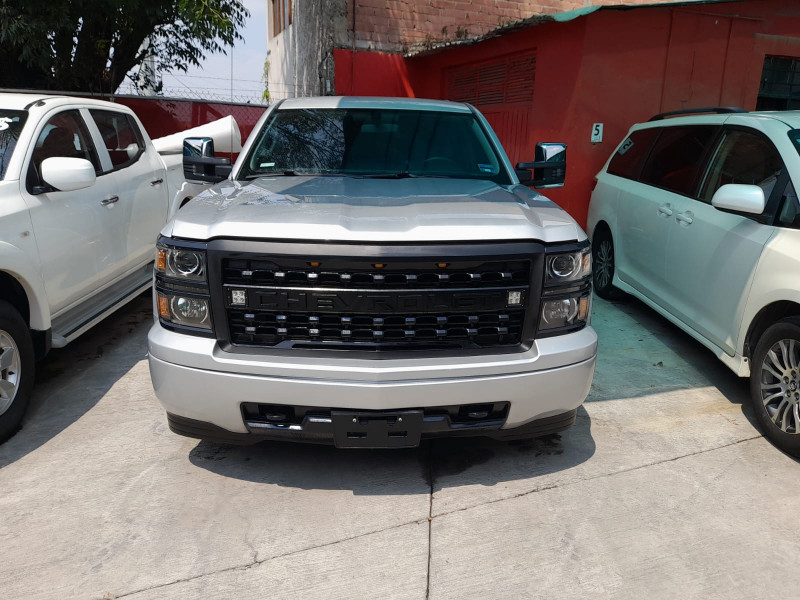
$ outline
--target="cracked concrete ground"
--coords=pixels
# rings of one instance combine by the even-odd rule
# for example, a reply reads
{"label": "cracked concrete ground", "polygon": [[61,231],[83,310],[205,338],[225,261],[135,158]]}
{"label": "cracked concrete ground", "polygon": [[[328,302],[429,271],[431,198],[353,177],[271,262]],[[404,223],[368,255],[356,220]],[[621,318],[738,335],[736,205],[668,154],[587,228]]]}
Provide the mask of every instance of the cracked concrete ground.
{"label": "cracked concrete ground", "polygon": [[170,434],[152,391],[146,361],[146,333],[150,323],[150,302],[143,297],[67,348],[56,351],[41,364],[32,408],[21,433],[0,447],[0,598],[81,599],[373,598],[720,598],[789,597],[783,574],[795,571],[800,544],[795,523],[800,509],[800,465],[760,438],[743,403],[748,388],[702,347],[637,302],[596,303],[594,320],[601,346],[594,386],[575,427],[558,438],[507,444],[486,440],[439,440],[410,451],[338,451],[332,448],[271,443],[245,448],[215,445]]}

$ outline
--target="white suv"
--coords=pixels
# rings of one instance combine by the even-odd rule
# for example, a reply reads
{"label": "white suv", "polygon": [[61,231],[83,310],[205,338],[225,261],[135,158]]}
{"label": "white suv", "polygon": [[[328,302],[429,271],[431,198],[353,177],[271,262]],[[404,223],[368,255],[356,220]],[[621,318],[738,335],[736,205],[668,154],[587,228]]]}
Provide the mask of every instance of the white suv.
{"label": "white suv", "polygon": [[800,180],[800,112],[748,113],[737,108],[689,110],[705,115],[683,116],[687,111],[658,115],[647,123],[635,125],[598,175],[589,210],[588,227],[593,243],[595,289],[600,297],[611,298],[623,291],[636,296],[709,348],[740,377],[750,376],[752,406],[766,436],[785,451],[800,456],[800,280],[800,209],[795,186]]}

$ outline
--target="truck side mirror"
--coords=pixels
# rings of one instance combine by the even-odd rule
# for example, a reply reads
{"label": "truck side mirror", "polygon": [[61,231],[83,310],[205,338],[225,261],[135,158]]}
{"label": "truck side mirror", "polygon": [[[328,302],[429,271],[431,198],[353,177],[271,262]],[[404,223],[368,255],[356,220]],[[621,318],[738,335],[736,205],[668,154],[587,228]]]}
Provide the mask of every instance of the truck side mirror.
{"label": "truck side mirror", "polygon": [[[536,144],[534,162],[523,162],[517,164],[515,170],[522,184],[528,184],[532,180],[533,187],[538,189],[562,187],[565,181],[566,165],[566,144],[560,143],[546,143],[540,142]],[[521,172],[529,170],[533,168],[533,175],[524,181]]]}
{"label": "truck side mirror", "polygon": [[216,183],[229,177],[232,167],[230,159],[214,157],[214,140],[209,137],[190,137],[183,140],[183,164],[184,176],[187,181],[206,183]]}

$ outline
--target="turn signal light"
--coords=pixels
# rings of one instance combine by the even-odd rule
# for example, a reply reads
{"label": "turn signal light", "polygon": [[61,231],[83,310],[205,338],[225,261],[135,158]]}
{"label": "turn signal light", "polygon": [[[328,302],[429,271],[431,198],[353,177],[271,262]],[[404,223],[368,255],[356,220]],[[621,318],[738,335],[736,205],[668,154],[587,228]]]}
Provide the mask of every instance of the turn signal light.
{"label": "turn signal light", "polygon": [[159,249],[157,252],[156,267],[157,270],[162,272],[166,270],[166,257],[167,251]]}
{"label": "turn signal light", "polygon": [[164,318],[169,319],[171,315],[170,311],[168,298],[159,294],[157,298],[158,298],[158,308],[159,316]]}

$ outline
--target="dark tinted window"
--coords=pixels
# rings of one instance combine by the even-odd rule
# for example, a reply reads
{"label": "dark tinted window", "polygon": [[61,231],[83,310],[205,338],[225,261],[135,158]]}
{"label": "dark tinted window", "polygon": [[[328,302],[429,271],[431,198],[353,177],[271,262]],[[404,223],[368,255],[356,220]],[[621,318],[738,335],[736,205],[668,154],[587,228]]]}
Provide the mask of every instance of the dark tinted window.
{"label": "dark tinted window", "polygon": [[349,108],[345,109],[282,110],[275,111],[259,134],[240,174],[242,178],[286,172],[379,176],[405,174],[420,176],[491,179],[500,183],[509,183],[498,158],[477,119],[470,113],[455,113],[436,111]]}
{"label": "dark tinted window", "polygon": [[757,100],[756,110],[795,110],[800,108],[800,59],[796,58],[766,55],[764,61],[760,87]]}
{"label": "dark tinted window", "polygon": [[79,158],[89,160],[93,165],[98,174],[101,170],[96,151],[82,117],[77,110],[68,110],[57,114],[50,118],[39,135],[33,154],[28,173],[28,187],[29,191],[35,186],[43,185],[40,175],[41,162],[48,158],[57,157]]}
{"label": "dark tinted window", "polygon": [[783,167],[781,157],[771,142],[765,137],[756,133],[738,129],[726,131],[722,140],[715,152],[705,181],[701,198],[710,203],[713,196],[719,187],[728,184],[747,184],[761,186],[768,201]]}
{"label": "dark tinted window", "polygon": [[791,181],[789,181],[786,186],[782,195],[779,211],[777,217],[777,224],[781,226],[788,227],[796,229],[800,229],[800,203],[798,199],[797,193]]}
{"label": "dark tinted window", "polygon": [[702,170],[702,162],[708,147],[714,137],[717,127],[713,126],[676,126],[663,128],[651,152],[642,172],[641,181],[672,191],[686,195],[693,195]]}
{"label": "dark tinted window", "polygon": [[659,127],[634,131],[620,146],[609,164],[607,172],[611,174],[630,179],[637,179],[653,142],[659,133]]}
{"label": "dark tinted window", "polygon": [[27,118],[28,113],[25,111],[0,109],[0,181],[4,178],[7,167],[10,160],[20,134]]}
{"label": "dark tinted window", "polygon": [[98,110],[89,110],[100,132],[110,156],[112,164],[114,169],[124,168],[137,161],[144,149],[143,139],[136,124],[129,115],[112,111]]}

